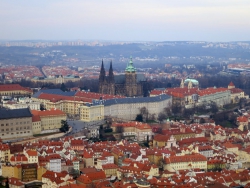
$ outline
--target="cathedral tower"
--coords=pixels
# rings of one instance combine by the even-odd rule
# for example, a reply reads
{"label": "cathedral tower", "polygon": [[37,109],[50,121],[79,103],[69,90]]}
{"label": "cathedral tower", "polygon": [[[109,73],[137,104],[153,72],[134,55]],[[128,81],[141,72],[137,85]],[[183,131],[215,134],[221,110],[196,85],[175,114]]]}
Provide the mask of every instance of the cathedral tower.
{"label": "cathedral tower", "polygon": [[107,83],[108,81],[108,93],[112,95],[115,95],[115,81],[113,71],[112,64],[112,60],[110,63],[109,73]]}
{"label": "cathedral tower", "polygon": [[132,58],[131,56],[130,59],[129,63],[126,68],[125,71],[125,86],[126,96],[130,97],[137,96],[137,79],[136,70],[133,65]]}
{"label": "cathedral tower", "polygon": [[103,61],[102,59],[102,63],[99,77],[99,93],[105,93],[106,83],[106,76],[105,78],[106,74],[104,67]]}

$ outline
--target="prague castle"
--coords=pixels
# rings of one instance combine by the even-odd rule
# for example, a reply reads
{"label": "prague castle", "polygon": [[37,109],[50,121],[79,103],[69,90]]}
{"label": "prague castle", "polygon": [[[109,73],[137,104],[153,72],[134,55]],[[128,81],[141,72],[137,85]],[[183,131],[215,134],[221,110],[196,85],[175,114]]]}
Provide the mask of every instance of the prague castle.
{"label": "prague castle", "polygon": [[133,65],[132,58],[130,58],[130,60],[125,70],[125,74],[114,75],[113,73],[112,62],[110,64],[109,72],[107,76],[104,68],[103,61],[102,62],[99,79],[99,93],[115,95],[123,95],[128,97],[141,96],[146,96],[146,92],[147,92],[145,87],[146,85],[146,80],[144,74],[137,74],[136,71],[135,67]]}

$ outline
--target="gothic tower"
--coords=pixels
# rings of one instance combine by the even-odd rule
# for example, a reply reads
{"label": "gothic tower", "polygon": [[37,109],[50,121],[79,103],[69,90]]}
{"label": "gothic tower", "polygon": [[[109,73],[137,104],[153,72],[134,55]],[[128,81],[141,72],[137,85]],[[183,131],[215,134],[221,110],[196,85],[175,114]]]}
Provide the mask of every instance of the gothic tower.
{"label": "gothic tower", "polygon": [[113,71],[112,64],[112,60],[110,63],[109,73],[107,83],[108,81],[108,94],[115,95],[115,81]]}
{"label": "gothic tower", "polygon": [[105,69],[104,70],[103,59],[102,62],[99,78],[99,93],[104,93],[105,92],[106,84],[106,76],[105,78],[106,74]]}
{"label": "gothic tower", "polygon": [[129,97],[132,97],[137,95],[137,81],[136,70],[133,65],[132,58],[133,57],[130,57],[130,61],[125,70],[125,90],[126,94],[125,95]]}

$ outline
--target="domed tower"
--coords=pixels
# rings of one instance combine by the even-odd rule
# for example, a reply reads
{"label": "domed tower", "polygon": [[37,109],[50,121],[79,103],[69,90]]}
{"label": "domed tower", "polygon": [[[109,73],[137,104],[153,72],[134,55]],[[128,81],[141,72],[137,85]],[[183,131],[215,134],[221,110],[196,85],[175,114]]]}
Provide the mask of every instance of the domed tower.
{"label": "domed tower", "polygon": [[137,81],[136,70],[133,65],[132,58],[131,56],[130,59],[130,60],[125,70],[125,88],[126,96],[131,97],[136,96],[137,94]]}

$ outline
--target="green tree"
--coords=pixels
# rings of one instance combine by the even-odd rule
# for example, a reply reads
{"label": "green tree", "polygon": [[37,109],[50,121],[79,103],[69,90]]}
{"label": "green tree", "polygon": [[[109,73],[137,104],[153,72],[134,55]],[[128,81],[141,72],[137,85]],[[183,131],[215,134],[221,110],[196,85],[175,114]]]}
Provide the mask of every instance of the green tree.
{"label": "green tree", "polygon": [[60,89],[65,92],[65,91],[69,91],[68,90],[65,85],[66,84],[62,83]]}
{"label": "green tree", "polygon": [[161,122],[160,123],[165,119],[167,118],[167,115],[165,113],[161,112],[160,112],[157,119],[159,119],[157,120]]}
{"label": "green tree", "polygon": [[67,121],[63,120],[61,120],[61,128],[59,130],[62,132],[67,133],[65,132],[69,131],[69,126]]}
{"label": "green tree", "polygon": [[137,114],[136,119],[135,120],[139,122],[143,122],[143,118],[141,114]]}

